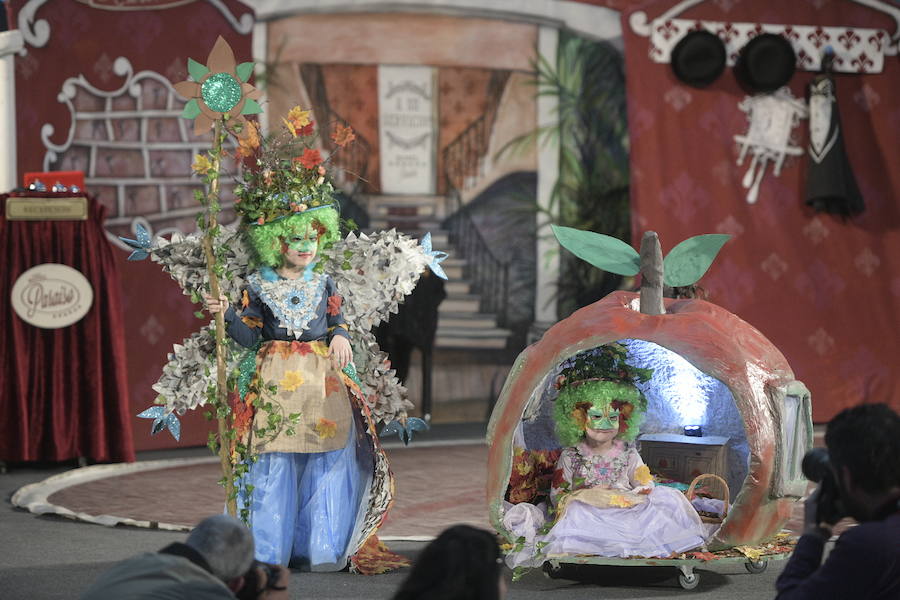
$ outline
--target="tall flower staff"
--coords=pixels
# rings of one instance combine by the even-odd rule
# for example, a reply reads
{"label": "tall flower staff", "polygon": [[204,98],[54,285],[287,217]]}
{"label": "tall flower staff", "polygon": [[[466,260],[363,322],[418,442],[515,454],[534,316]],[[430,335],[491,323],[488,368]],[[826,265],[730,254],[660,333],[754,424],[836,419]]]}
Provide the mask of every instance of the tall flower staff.
{"label": "tall flower staff", "polygon": [[[220,264],[221,248],[217,252],[216,239],[219,234],[218,215],[220,211],[219,196],[219,180],[223,147],[229,129],[236,135],[247,134],[255,129],[245,121],[244,115],[261,113],[262,109],[256,101],[262,94],[247,82],[253,70],[253,62],[237,64],[232,49],[222,37],[218,37],[205,65],[188,58],[188,70],[193,81],[185,81],[175,84],[174,89],[188,100],[181,117],[195,120],[195,134],[202,134],[213,128],[213,146],[207,155],[197,155],[193,170],[203,176],[207,192],[196,191],[195,196],[205,211],[198,218],[198,229],[204,233],[202,245],[207,265],[210,293],[216,298],[222,296],[218,278],[225,273]],[[225,322],[222,314],[215,314],[216,365],[216,386],[213,394],[218,424],[218,444],[226,494],[226,504],[229,515],[236,516],[237,510],[233,470],[226,441],[231,435],[227,398],[226,350],[225,345]]]}

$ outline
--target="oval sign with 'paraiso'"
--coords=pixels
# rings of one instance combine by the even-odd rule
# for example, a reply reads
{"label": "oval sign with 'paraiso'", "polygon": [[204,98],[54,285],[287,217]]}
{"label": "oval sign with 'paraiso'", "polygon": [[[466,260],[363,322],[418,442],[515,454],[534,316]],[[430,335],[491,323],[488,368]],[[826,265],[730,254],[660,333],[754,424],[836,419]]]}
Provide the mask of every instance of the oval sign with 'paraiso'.
{"label": "oval sign with 'paraiso'", "polygon": [[66,327],[80,320],[89,310],[93,301],[93,291],[89,282],[80,271],[68,266],[54,263],[45,263],[31,268],[20,275],[13,286],[11,296],[11,303],[17,315],[26,322],[37,327],[51,329]]}

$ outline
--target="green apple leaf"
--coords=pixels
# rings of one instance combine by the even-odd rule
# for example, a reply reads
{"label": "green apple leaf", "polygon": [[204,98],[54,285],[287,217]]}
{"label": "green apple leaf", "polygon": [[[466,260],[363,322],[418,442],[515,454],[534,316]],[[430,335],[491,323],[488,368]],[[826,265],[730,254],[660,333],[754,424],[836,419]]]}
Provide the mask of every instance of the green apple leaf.
{"label": "green apple leaf", "polygon": [[664,259],[664,284],[673,287],[682,287],[694,284],[704,275],[724,244],[732,236],[724,234],[705,234],[689,238],[681,242],[672,249]]}
{"label": "green apple leaf", "polygon": [[557,239],[562,246],[583,260],[605,271],[621,275],[630,276],[636,275],[640,269],[640,257],[638,252],[628,244],[612,236],[560,226],[552,225],[552,229]]}
{"label": "green apple leaf", "polygon": [[207,67],[196,61],[188,57],[188,70],[191,77],[195,82],[199,82],[209,71]]}

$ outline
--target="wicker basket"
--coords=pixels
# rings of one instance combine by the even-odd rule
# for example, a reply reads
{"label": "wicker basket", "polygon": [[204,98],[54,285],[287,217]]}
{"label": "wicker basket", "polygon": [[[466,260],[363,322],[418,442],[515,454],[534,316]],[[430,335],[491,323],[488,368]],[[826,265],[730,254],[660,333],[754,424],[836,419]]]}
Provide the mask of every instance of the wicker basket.
{"label": "wicker basket", "polygon": [[717,481],[721,486],[723,498],[717,498],[723,500],[724,504],[722,512],[720,516],[709,516],[703,513],[699,514],[701,521],[708,523],[722,523],[727,516],[729,508],[729,502],[730,498],[728,485],[725,480],[717,475],[708,473],[702,474],[694,478],[685,494],[689,502],[696,496],[695,490],[700,483],[707,479],[712,479]]}

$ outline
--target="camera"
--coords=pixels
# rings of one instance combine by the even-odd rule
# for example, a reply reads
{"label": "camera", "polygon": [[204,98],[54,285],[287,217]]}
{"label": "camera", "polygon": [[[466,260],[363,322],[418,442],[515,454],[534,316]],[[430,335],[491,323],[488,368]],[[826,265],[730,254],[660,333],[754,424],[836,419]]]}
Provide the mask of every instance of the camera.
{"label": "camera", "polygon": [[818,505],[816,509],[816,523],[835,523],[847,515],[846,509],[840,493],[840,488],[831,464],[830,456],[826,448],[813,448],[806,453],[802,459],[801,468],[805,477],[811,481],[819,484],[819,492]]}
{"label": "camera", "polygon": [[[244,585],[236,595],[239,600],[255,600],[267,590],[276,587],[279,573],[275,565],[254,560],[250,568],[244,577]],[[265,580],[266,584],[264,588],[260,585],[260,577],[257,569],[261,570],[265,575]]]}

